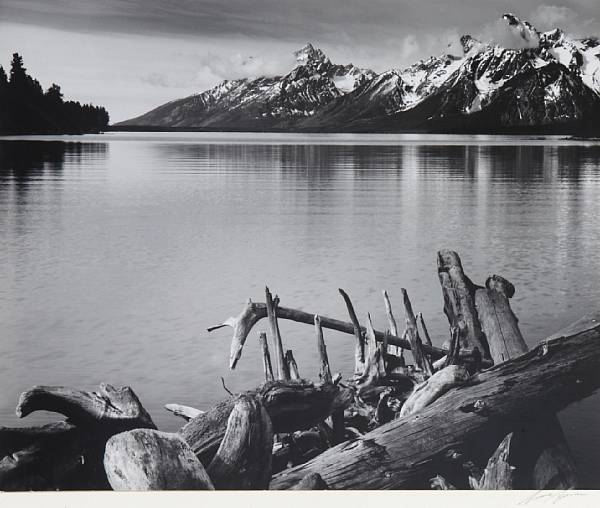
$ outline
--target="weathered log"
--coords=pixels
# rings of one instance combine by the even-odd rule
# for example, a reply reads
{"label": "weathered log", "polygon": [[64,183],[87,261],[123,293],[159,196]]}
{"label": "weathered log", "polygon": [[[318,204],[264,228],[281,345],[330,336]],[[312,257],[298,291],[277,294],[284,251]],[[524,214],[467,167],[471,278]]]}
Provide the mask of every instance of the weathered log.
{"label": "weathered log", "polygon": [[258,394],[265,406],[273,424],[274,432],[292,432],[298,430],[307,430],[324,420],[336,411],[347,407],[352,401],[354,397],[354,391],[347,387],[328,383],[316,385],[304,381],[300,382],[278,383],[265,384],[259,390]]}
{"label": "weathered log", "polygon": [[496,364],[514,357],[515,353],[522,354],[528,349],[518,326],[518,320],[510,307],[508,299],[514,294],[514,286],[507,280],[494,274],[486,280],[485,288],[476,289],[474,299],[478,317],[482,330],[486,337],[491,357]]}
{"label": "weathered log", "polygon": [[292,490],[327,490],[328,486],[327,485],[322,478],[318,473],[312,473],[305,476],[297,485],[292,488]]}
{"label": "weathered log", "polygon": [[269,416],[259,397],[253,396],[242,396],[237,401],[228,419],[226,432],[217,452],[207,469],[209,474],[217,489],[266,489],[270,482],[272,466],[273,430]]}
{"label": "weathered log", "polygon": [[360,375],[364,372],[366,360],[365,347],[365,337],[357,317],[352,303],[347,293],[343,289],[339,288],[338,290],[344,300],[352,323],[354,336],[355,336],[355,375]]}
{"label": "weathered log", "polygon": [[417,386],[403,405],[400,412],[400,417],[408,416],[416,413],[428,406],[451,389],[455,387],[463,385],[469,380],[470,376],[465,367],[456,365],[450,365],[435,373],[423,383]]}
{"label": "weathered log", "polygon": [[277,311],[279,302],[279,298],[277,296],[273,299],[268,287],[265,287],[266,305],[268,319],[271,331],[271,336],[274,346],[274,351],[276,363],[277,379],[285,381],[290,379],[289,371],[288,371],[284,356],[284,352],[280,333],[277,320]]}
{"label": "weathered log", "polygon": [[108,440],[104,457],[104,466],[108,479],[113,490],[127,491],[166,490],[214,490],[213,484],[203,466],[185,442],[176,434],[161,432],[149,429],[137,429],[115,435]]}
{"label": "weathered log", "polygon": [[449,391],[435,402],[417,414],[395,420],[366,434],[361,438],[334,447],[307,463],[275,475],[270,488],[285,489],[297,484],[307,473],[318,472],[331,489],[353,489],[427,488],[429,479],[440,470],[439,465],[447,461],[446,454],[453,449],[466,449],[471,456],[489,457],[493,451],[489,444],[500,440],[530,418],[534,418],[542,411],[558,411],[573,402],[590,395],[600,386],[600,326],[580,334],[545,342],[528,353],[475,375],[467,386]]}
{"label": "weathered log", "polygon": [[489,358],[488,348],[482,333],[481,327],[475,307],[474,296],[477,287],[464,273],[460,258],[456,252],[449,250],[440,250],[438,254],[438,274],[444,299],[444,310],[451,327],[458,327],[461,343],[461,349],[470,348],[477,348],[485,359]]}
{"label": "weathered log", "polygon": [[481,478],[477,479],[471,478],[471,484],[475,489],[482,490],[511,490],[515,488],[515,466],[512,465],[512,447],[513,434],[511,431],[502,441],[489,460]]}
{"label": "weathered log", "polygon": [[[389,297],[387,291],[383,290],[383,295],[385,308],[389,326],[390,334],[394,336],[399,336],[396,321],[393,314]],[[404,354],[404,349],[400,347],[401,348],[396,348],[396,354],[402,358]],[[385,352],[386,353],[388,352],[386,347]]]}
{"label": "weathered log", "polygon": [[[208,328],[209,332],[228,326],[233,327],[233,335],[231,344],[230,363],[230,368],[234,369],[241,355],[248,334],[256,323],[267,316],[266,303],[252,302],[249,298],[245,307],[237,317],[230,317],[224,323]],[[314,313],[284,307],[277,305],[277,319],[285,319],[314,326]],[[354,324],[320,315],[322,327],[339,331],[348,334],[354,335]],[[446,355],[447,351],[442,348],[431,346],[424,344],[423,349],[427,354],[436,359]],[[395,336],[388,336],[388,344],[410,349],[410,343],[407,339]],[[471,348],[464,347],[460,356],[462,360],[470,358],[473,352]],[[386,332],[375,330],[376,340],[383,341]],[[365,327],[361,327],[362,333],[366,332]],[[491,365],[490,361],[485,365]]]}
{"label": "weathered log", "polygon": [[82,391],[60,386],[36,386],[21,394],[16,410],[17,417],[22,418],[35,411],[44,410],[62,414],[75,424],[99,427],[108,433],[136,428],[157,428],[131,388],[127,387],[115,388],[109,384],[101,383],[98,392]]}
{"label": "weathered log", "polygon": [[[327,418],[334,412],[348,406],[354,398],[352,389],[332,384],[314,385],[305,381],[296,381],[284,382],[274,381],[263,385],[257,389],[241,395],[258,396],[264,405],[271,420],[275,434],[309,429]],[[232,397],[217,404],[210,410],[188,422],[180,431],[181,435],[190,446],[203,464],[209,464],[217,450],[225,434],[228,419],[238,398]]]}
{"label": "weathered log", "polygon": [[177,404],[171,403],[173,404],[167,404],[164,406],[166,410],[188,421],[196,417],[201,414],[206,412],[189,406]]}
{"label": "weathered log", "polygon": [[285,361],[291,380],[300,380],[301,378],[296,361],[293,355],[293,350],[287,350],[285,354]]}
{"label": "weathered log", "polygon": [[265,332],[259,332],[259,343],[261,347],[263,355],[263,369],[265,377],[265,381],[269,382],[274,380],[272,365],[269,351],[268,346],[266,334]]}
{"label": "weathered log", "polygon": [[431,376],[434,372],[430,360],[423,350],[423,345],[418,332],[417,323],[407,291],[403,287],[401,290],[403,297],[407,335],[411,345],[411,353],[413,354],[415,365],[421,369],[427,376]]}

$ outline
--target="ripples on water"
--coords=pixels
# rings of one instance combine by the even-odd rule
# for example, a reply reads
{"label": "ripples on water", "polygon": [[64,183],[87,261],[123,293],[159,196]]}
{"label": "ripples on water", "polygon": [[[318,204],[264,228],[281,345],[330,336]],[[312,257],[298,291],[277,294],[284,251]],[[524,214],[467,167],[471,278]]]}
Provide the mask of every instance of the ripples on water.
{"label": "ripples on water", "polygon": [[[478,283],[493,272],[513,280],[518,290],[512,302],[529,345],[597,307],[600,284],[600,145],[548,139],[391,136],[368,137],[193,134],[116,134],[97,136],[0,141],[0,315],[2,342],[0,361],[0,425],[20,425],[13,413],[18,393],[35,384],[62,384],[91,389],[102,381],[133,386],[161,429],[175,430],[181,422],[161,409],[164,403],[177,402],[205,409],[225,396],[219,376],[235,391],[250,388],[262,379],[256,336],[266,323],[252,331],[237,370],[228,372],[230,330],[205,333],[205,328],[238,313],[247,297],[263,300],[265,283],[281,296],[282,304],[345,319],[346,311],[336,289],[343,286],[352,296],[360,318],[371,311],[377,329],[387,327],[380,290],[387,289],[399,313],[400,287],[406,287],[416,310],[423,312],[431,332],[440,344],[448,335],[434,259],[437,249],[447,247],[460,251],[467,273]],[[600,465],[599,397],[594,397],[570,407],[560,415],[565,431],[590,486]],[[293,349],[302,375],[315,378],[318,370],[312,327],[285,322],[281,326],[286,348]],[[353,359],[352,337],[325,330],[332,368],[350,376]],[[47,421],[49,415],[27,417],[33,424]]]}

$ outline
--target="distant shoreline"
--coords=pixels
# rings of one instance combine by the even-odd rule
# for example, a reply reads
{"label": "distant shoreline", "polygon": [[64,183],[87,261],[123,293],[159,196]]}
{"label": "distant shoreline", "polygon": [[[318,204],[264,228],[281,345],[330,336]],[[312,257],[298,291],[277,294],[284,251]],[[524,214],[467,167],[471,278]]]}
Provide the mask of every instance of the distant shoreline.
{"label": "distant shoreline", "polygon": [[496,129],[471,129],[465,128],[431,130],[425,129],[396,130],[392,129],[372,130],[363,129],[355,130],[341,130],[325,129],[321,130],[309,129],[294,130],[271,128],[273,129],[232,128],[222,129],[195,127],[173,127],[151,126],[122,126],[117,125],[107,127],[105,132],[175,132],[236,133],[267,133],[308,134],[431,134],[446,135],[450,134],[473,135],[563,135],[587,138],[600,138],[600,127],[593,128],[569,125],[557,125]]}

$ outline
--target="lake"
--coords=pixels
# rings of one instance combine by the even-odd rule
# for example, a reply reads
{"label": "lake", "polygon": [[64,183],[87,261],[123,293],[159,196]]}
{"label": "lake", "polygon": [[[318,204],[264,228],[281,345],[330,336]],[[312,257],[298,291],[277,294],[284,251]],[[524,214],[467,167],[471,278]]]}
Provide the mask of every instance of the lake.
{"label": "lake", "polygon": [[[361,321],[369,311],[378,330],[388,327],[381,292],[385,288],[400,319],[400,287],[406,287],[416,311],[421,311],[437,345],[449,336],[436,269],[436,250],[450,248],[460,252],[466,272],[478,284],[495,272],[513,281],[517,290],[511,302],[529,346],[598,307],[600,283],[600,142],[552,137],[371,135],[324,135],[164,133],[111,133],[103,135],[0,138],[0,424],[7,426],[39,424],[58,418],[50,414],[35,414],[21,421],[13,415],[19,393],[36,384],[63,385],[92,390],[102,381],[132,387],[162,430],[176,430],[183,422],[161,407],[174,402],[205,409],[226,396],[220,377],[231,391],[250,389],[263,380],[257,333],[268,325],[265,319],[252,331],[236,371],[228,371],[231,328],[206,333],[206,328],[240,312],[247,298],[263,302],[265,285],[280,296],[282,305],[347,320],[347,313],[337,288],[344,288],[351,296]],[[600,397],[596,395],[567,408],[559,416],[587,487],[600,487]],[[280,324],[285,348],[293,349],[301,375],[315,380],[318,370],[313,327],[284,321]],[[332,369],[350,377],[353,371],[353,336],[324,330]]]}

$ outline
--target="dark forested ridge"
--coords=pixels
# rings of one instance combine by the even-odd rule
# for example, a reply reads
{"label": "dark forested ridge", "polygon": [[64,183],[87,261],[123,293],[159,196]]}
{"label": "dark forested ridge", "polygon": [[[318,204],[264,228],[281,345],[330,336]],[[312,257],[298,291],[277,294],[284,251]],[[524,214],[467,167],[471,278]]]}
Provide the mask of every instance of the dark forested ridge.
{"label": "dark forested ridge", "polygon": [[38,81],[26,73],[22,58],[19,54],[13,53],[9,76],[0,65],[0,134],[75,134],[103,131],[108,126],[109,118],[108,112],[104,108],[74,101],[64,101],[60,86],[53,84],[45,92]]}

